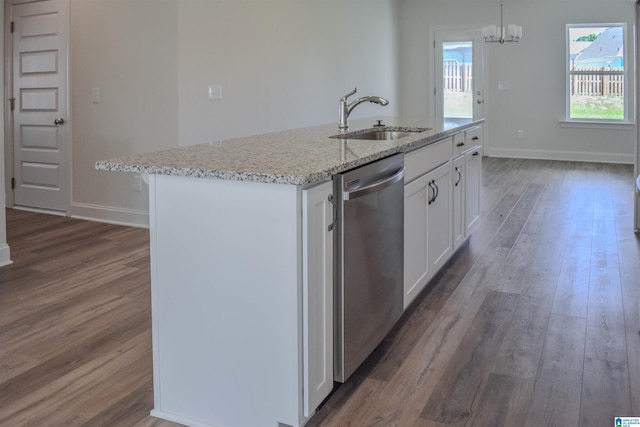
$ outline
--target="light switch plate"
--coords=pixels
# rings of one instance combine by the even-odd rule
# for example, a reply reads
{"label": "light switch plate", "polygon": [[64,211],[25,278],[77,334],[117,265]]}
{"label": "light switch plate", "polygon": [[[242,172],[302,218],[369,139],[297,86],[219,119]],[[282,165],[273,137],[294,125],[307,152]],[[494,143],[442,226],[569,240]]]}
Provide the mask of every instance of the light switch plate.
{"label": "light switch plate", "polygon": [[210,85],[208,88],[208,99],[211,100],[221,100],[222,98],[222,86],[220,85]]}
{"label": "light switch plate", "polygon": [[99,88],[92,88],[91,91],[91,102],[94,103],[99,103],[100,101],[100,92]]}

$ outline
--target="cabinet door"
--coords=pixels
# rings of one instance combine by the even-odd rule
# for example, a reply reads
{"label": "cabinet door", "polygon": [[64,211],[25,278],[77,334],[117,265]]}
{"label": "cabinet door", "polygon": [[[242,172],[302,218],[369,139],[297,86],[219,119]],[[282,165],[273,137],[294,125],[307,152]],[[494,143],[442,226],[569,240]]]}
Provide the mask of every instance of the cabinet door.
{"label": "cabinet door", "polygon": [[426,284],[431,275],[428,253],[428,235],[427,222],[429,190],[427,176],[423,176],[405,185],[404,194],[404,291],[403,304],[405,308],[409,305]]}
{"label": "cabinet door", "polygon": [[303,404],[304,416],[310,416],[333,388],[333,233],[331,229],[334,218],[334,209],[330,199],[332,195],[332,182],[327,182],[303,191],[303,350],[304,400]]}
{"label": "cabinet door", "polygon": [[453,225],[453,247],[454,251],[460,246],[466,237],[465,208],[465,182],[466,178],[465,161],[465,156],[458,156],[453,161]]}
{"label": "cabinet door", "polygon": [[481,204],[481,192],[482,146],[476,146],[464,155],[465,161],[465,232],[466,236],[473,232],[480,222]]}
{"label": "cabinet door", "polygon": [[440,269],[446,262],[453,252],[453,234],[452,230],[453,216],[453,184],[452,173],[453,169],[451,160],[426,175],[429,182],[435,189],[435,194],[428,202],[428,247],[430,267],[434,273]]}

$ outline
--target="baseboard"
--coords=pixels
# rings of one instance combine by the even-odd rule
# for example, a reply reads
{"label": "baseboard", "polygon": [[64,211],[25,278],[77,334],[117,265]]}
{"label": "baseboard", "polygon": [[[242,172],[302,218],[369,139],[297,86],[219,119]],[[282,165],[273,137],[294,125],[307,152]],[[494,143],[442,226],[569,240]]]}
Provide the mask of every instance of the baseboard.
{"label": "baseboard", "polygon": [[635,158],[633,154],[621,154],[594,152],[549,151],[508,148],[484,147],[484,154],[491,157],[532,159],[570,161],[578,161],[604,163],[629,164],[634,164]]}
{"label": "baseboard", "polygon": [[10,258],[10,249],[8,245],[7,244],[4,244],[0,245],[0,267],[3,267],[12,264],[12,262]]}
{"label": "baseboard", "polygon": [[180,416],[167,412],[160,410],[153,409],[150,413],[151,416],[157,418],[177,423],[195,427],[213,427],[213,424],[208,424],[195,420],[186,417]]}
{"label": "baseboard", "polygon": [[70,216],[74,218],[115,224],[129,226],[144,228],[149,228],[149,215],[148,211],[144,211],[111,207],[107,206],[94,205],[78,203],[72,203]]}

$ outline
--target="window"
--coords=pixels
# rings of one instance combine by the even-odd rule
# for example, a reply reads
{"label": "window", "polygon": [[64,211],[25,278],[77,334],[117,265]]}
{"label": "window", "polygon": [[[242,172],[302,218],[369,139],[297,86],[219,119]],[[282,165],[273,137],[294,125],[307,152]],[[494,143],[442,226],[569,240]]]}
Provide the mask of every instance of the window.
{"label": "window", "polygon": [[630,118],[628,88],[624,82],[628,82],[627,69],[625,65],[625,52],[626,24],[589,24],[587,25],[567,25],[567,121],[603,122],[628,122]]}

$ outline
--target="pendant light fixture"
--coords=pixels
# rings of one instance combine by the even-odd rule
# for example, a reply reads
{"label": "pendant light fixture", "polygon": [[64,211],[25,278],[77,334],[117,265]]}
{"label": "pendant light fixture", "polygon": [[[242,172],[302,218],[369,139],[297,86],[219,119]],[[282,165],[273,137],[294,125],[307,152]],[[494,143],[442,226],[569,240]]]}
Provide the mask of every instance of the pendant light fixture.
{"label": "pendant light fixture", "polygon": [[490,25],[482,28],[482,32],[485,42],[496,42],[503,44],[506,42],[518,42],[522,36],[522,26],[513,24],[509,24],[505,29],[503,22],[503,2],[501,0],[500,7],[500,25]]}

